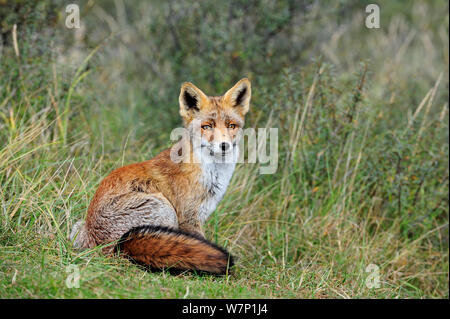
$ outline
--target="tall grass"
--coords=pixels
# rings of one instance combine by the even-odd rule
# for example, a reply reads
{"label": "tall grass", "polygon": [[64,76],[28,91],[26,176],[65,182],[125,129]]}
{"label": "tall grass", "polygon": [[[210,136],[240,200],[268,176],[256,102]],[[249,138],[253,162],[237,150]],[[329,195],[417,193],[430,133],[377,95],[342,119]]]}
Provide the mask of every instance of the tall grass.
{"label": "tall grass", "polygon": [[[0,102],[0,297],[270,297],[283,298],[448,297],[448,4],[412,2],[408,8],[386,5],[380,31],[363,28],[364,7],[352,1],[344,4],[305,2],[303,10],[268,1],[269,12],[262,6],[251,12],[239,0],[234,5],[206,3],[189,6],[140,2],[133,8],[118,0],[111,7],[102,2],[84,7],[84,29],[71,31],[58,24],[39,32],[19,26],[15,38],[11,37],[1,51]],[[253,98],[247,126],[279,128],[279,167],[274,175],[259,175],[259,164],[239,164],[223,201],[206,225],[207,237],[227,247],[238,259],[232,275],[222,278],[146,273],[123,260],[103,257],[97,249],[81,253],[73,251],[67,236],[74,223],[85,216],[86,209],[101,179],[118,166],[148,159],[169,145],[170,130],[179,124],[177,99],[180,82],[191,80],[209,94],[220,94],[243,74],[253,80]],[[81,267],[81,288],[69,288],[65,285],[67,264]],[[380,288],[368,288],[366,267],[372,263],[380,268]],[[243,24],[256,33],[237,34]],[[206,18],[204,25],[195,24],[197,14]]]}

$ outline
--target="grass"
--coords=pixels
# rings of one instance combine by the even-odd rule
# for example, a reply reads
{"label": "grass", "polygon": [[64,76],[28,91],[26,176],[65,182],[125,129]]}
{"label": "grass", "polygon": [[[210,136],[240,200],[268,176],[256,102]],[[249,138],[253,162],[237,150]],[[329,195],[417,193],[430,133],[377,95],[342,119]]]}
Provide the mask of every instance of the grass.
{"label": "grass", "polygon": [[[375,31],[361,28],[365,13],[357,7],[351,16],[340,22],[338,13],[328,15],[325,23],[320,18],[325,7],[310,6],[304,21],[302,38],[316,42],[303,44],[308,58],[292,56],[282,50],[284,36],[299,45],[295,26],[269,41],[276,41],[275,52],[267,51],[268,64],[251,51],[259,45],[258,34],[240,46],[237,40],[221,53],[209,52],[200,59],[192,52],[176,57],[154,26],[167,27],[158,17],[160,7],[141,3],[135,11],[117,1],[111,12],[101,3],[87,9],[86,23],[90,41],[58,25],[39,31],[19,27],[0,52],[0,297],[5,298],[448,298],[448,4],[439,1],[434,7],[415,0],[408,8],[383,7],[382,29]],[[67,237],[74,223],[85,216],[87,207],[100,181],[113,169],[129,163],[146,160],[168,146],[170,131],[181,123],[177,114],[177,99],[180,82],[190,80],[210,94],[221,92],[243,74],[251,78],[254,92],[247,127],[275,127],[279,129],[279,168],[274,175],[259,175],[258,170],[264,164],[239,164],[224,199],[206,225],[206,236],[231,251],[237,258],[236,266],[228,276],[218,278],[187,273],[176,275],[145,272],[124,259],[103,257],[98,249],[82,252],[74,251]],[[210,43],[189,38],[189,30],[197,26],[181,14],[172,26],[182,47],[190,41],[200,41],[200,46],[209,48]],[[67,288],[68,265],[78,265],[81,277],[80,288]],[[379,267],[380,287],[371,289],[366,286],[370,273],[365,270],[372,263]],[[202,29],[206,37],[214,37],[215,32],[224,32],[221,15],[214,11],[218,29]],[[229,68],[215,69],[215,60],[226,61],[233,53],[240,57]],[[230,29],[243,17],[237,12]],[[223,72],[223,80],[209,74]],[[275,69],[267,74],[265,69],[269,64]],[[174,7],[175,16],[185,9]],[[154,71],[141,72],[142,65]],[[212,10],[209,4],[198,9]],[[214,43],[222,47],[218,37]]]}

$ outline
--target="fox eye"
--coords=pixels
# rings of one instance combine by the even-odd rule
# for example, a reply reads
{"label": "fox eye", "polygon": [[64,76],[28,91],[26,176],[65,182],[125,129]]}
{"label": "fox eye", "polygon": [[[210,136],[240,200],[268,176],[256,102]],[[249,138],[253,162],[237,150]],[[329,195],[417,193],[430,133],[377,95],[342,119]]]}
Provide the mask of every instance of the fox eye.
{"label": "fox eye", "polygon": [[235,129],[236,128],[236,124],[229,124],[228,127],[230,129]]}
{"label": "fox eye", "polygon": [[212,126],[208,124],[207,125],[203,125],[200,127],[204,130],[208,130],[212,128]]}

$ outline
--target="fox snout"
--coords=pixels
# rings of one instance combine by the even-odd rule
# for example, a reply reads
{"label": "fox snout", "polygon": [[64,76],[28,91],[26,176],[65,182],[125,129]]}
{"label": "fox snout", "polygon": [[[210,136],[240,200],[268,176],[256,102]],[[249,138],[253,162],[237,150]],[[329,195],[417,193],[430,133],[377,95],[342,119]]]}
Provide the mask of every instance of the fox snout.
{"label": "fox snout", "polygon": [[[223,153],[225,154],[232,151],[233,145],[233,140],[235,136],[232,132],[223,125],[223,127],[218,126],[213,129],[213,134],[210,134],[209,138],[213,147],[214,154],[219,154]],[[204,136],[208,138],[207,132],[203,132]]]}
{"label": "fox snout", "polygon": [[223,153],[224,152],[225,152],[229,150],[230,148],[231,143],[227,142],[222,142],[221,144],[220,142],[220,147]]}
{"label": "fox snout", "polygon": [[208,155],[205,157],[212,157],[223,162],[223,158],[236,159],[238,154],[237,142],[240,137],[240,132],[244,125],[245,114],[248,113],[251,94],[251,85],[249,80],[245,78],[238,82],[222,96],[206,96],[203,92],[190,82],[186,82],[182,85],[179,98],[180,108],[180,114],[183,119],[185,126],[189,129],[194,147],[194,150],[198,151],[199,135],[201,138],[201,155]]}

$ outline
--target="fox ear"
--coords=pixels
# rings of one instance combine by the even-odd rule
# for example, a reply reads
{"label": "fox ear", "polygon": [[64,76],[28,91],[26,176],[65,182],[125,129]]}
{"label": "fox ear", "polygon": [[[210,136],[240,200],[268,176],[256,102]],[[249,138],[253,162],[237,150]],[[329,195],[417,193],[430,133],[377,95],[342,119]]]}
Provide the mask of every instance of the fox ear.
{"label": "fox ear", "polygon": [[225,93],[224,97],[224,101],[229,105],[236,108],[243,116],[248,112],[251,96],[251,82],[246,78],[244,78],[239,81],[230,89]]}
{"label": "fox ear", "polygon": [[189,113],[196,112],[200,111],[201,107],[208,98],[204,93],[193,84],[189,82],[186,82],[182,84],[180,93],[179,97],[180,111],[180,115],[185,118]]}

